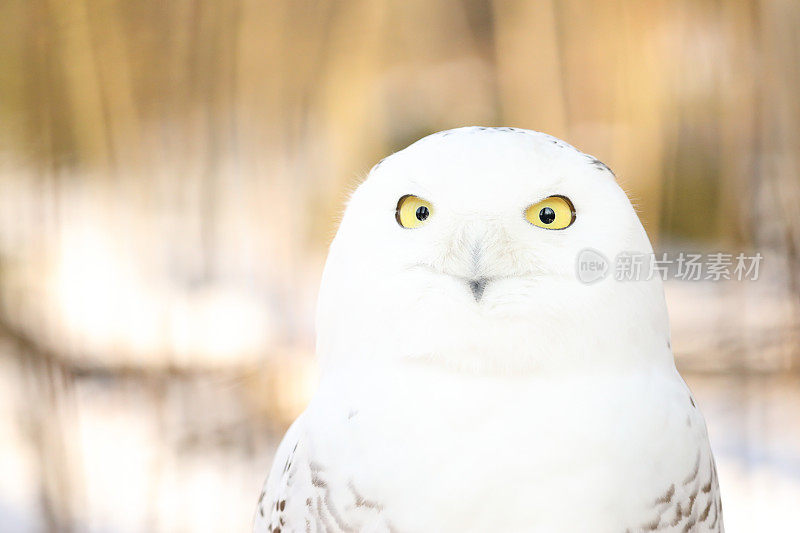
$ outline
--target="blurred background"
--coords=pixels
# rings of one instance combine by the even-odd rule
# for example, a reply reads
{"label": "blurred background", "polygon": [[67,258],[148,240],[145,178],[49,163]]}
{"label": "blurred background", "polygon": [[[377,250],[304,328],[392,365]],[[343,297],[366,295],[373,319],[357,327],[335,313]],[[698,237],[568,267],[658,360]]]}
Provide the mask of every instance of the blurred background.
{"label": "blurred background", "polygon": [[728,532],[800,530],[800,177],[800,3],[791,0],[515,1],[511,0],[365,1],[137,0],[3,0],[0,4],[0,472],[0,531],[30,532],[246,531],[277,440],[312,392],[315,382],[313,313],[321,269],[348,191],[384,156],[431,132],[464,125],[507,125],[542,130],[564,139],[608,164],[634,201],[657,251],[762,253],[759,281],[667,282],[677,363],[705,412],[718,463]]}

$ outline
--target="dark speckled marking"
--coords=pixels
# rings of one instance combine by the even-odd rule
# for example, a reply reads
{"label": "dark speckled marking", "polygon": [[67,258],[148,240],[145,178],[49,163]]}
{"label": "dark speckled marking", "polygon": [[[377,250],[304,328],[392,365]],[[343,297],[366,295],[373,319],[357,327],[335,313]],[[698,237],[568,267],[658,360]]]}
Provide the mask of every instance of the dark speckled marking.
{"label": "dark speckled marking", "polygon": [[664,495],[656,499],[655,504],[657,505],[670,503],[675,493],[675,486],[673,483],[669,488]]}
{"label": "dark speckled marking", "polygon": [[713,478],[714,477],[710,478],[706,484],[701,487],[701,491],[704,493],[709,493],[711,489],[712,485]]}
{"label": "dark speckled marking", "polygon": [[687,509],[687,514],[691,514],[693,509],[694,504],[697,496],[697,492],[696,491],[690,495],[689,504],[688,511]]}
{"label": "dark speckled marking", "polygon": [[351,481],[348,485],[349,490],[350,490],[354,497],[356,507],[363,507],[375,509],[379,511],[383,509],[382,506],[374,502],[365,499],[356,489]]}
{"label": "dark speckled marking", "polygon": [[[287,463],[294,462],[308,467],[289,469],[283,473],[281,494],[286,495],[287,487],[291,486],[293,478],[301,483],[295,490],[305,490],[305,516],[292,518],[285,514],[290,507],[285,497],[272,498],[268,507],[260,505],[258,514],[269,532],[283,531],[287,533],[291,531],[324,532],[356,533],[365,524],[380,524],[383,528],[375,531],[393,531],[392,527],[383,516],[383,507],[378,503],[368,500],[359,493],[350,481],[347,485],[352,495],[350,502],[337,506],[332,495],[337,485],[334,480],[327,479],[325,469],[319,464],[298,453],[293,450]],[[261,502],[270,495],[264,495],[262,490]]]}
{"label": "dark speckled marking", "polygon": [[587,158],[592,166],[596,168],[601,171],[605,171],[611,173],[612,175],[614,174],[608,166],[601,161],[594,157],[588,154],[584,154]]}
{"label": "dark speckled marking", "polygon": [[693,481],[696,478],[699,471],[700,459],[700,453],[698,450],[697,454],[695,464],[691,473],[684,479],[683,484],[686,485]]}
{"label": "dark speckled marking", "polygon": [[716,500],[714,500],[714,511],[715,511],[714,515],[714,519],[712,523],[711,523],[709,527],[713,530],[716,525],[719,517],[719,508]]}
{"label": "dark speckled marking", "polygon": [[[702,450],[697,450],[697,457],[692,470],[680,484],[671,484],[668,490],[655,500],[654,504],[655,510],[658,514],[658,520],[651,520],[630,531],[638,532],[649,531],[675,530],[690,533],[698,528],[698,524],[702,523],[703,531],[719,533],[722,526],[720,512],[719,495],[716,491],[715,470],[712,457],[706,462],[701,460],[703,456]],[[699,478],[707,475],[711,478],[704,483],[705,477]],[[701,463],[709,467],[701,467]]]}
{"label": "dark speckled marking", "polygon": [[678,502],[676,508],[675,516],[670,524],[670,526],[674,527],[675,526],[680,522],[683,516],[682,508],[680,502]]}
{"label": "dark speckled marking", "polygon": [[652,521],[646,523],[641,526],[641,529],[647,531],[654,531],[658,529],[659,528],[660,520],[660,516],[656,516]]}
{"label": "dark speckled marking", "polygon": [[712,501],[713,500],[709,499],[706,505],[706,506],[702,512],[699,517],[699,521],[701,522],[705,521],[708,517],[710,509],[711,509]]}

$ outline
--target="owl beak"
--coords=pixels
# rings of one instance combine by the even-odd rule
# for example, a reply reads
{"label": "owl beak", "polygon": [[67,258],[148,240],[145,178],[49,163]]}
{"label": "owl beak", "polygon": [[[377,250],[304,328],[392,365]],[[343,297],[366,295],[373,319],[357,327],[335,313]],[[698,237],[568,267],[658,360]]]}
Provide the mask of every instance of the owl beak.
{"label": "owl beak", "polygon": [[486,278],[478,278],[469,280],[468,279],[468,284],[476,302],[480,302],[484,293],[485,288],[489,280]]}

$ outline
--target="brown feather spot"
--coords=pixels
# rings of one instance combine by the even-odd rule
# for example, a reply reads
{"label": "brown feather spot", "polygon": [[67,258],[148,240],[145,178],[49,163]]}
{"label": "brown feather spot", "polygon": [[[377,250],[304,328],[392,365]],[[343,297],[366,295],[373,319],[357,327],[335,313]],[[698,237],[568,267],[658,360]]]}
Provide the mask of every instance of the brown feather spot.
{"label": "brown feather spot", "polygon": [[688,484],[693,481],[696,477],[699,471],[700,459],[700,453],[698,450],[696,459],[695,464],[691,473],[684,479],[683,483],[684,485]]}
{"label": "brown feather spot", "polygon": [[711,489],[713,480],[713,465],[709,465],[711,466],[710,471],[710,477],[707,483],[701,487],[701,491],[704,493],[709,493]]}
{"label": "brown feather spot", "polygon": [[719,509],[716,500],[714,500],[714,509],[715,513],[713,522],[711,523],[709,527],[713,530],[715,527],[719,517]]}
{"label": "brown feather spot", "polygon": [[700,515],[699,517],[699,521],[702,522],[706,520],[708,518],[709,512],[711,508],[712,500],[709,499],[706,506],[703,511]]}
{"label": "brown feather spot", "polygon": [[641,526],[640,526],[642,530],[649,531],[653,531],[657,530],[660,522],[660,516],[656,516],[652,521],[646,523]]}
{"label": "brown feather spot", "polygon": [[697,492],[694,492],[694,493],[690,495],[689,501],[689,505],[687,513],[686,512],[687,515],[692,513],[693,506],[695,502],[697,496]]}
{"label": "brown feather spot", "polygon": [[675,516],[673,520],[670,524],[670,526],[676,526],[681,520],[683,516],[683,514],[680,502],[679,501],[676,508],[676,512]]}
{"label": "brown feather spot", "polygon": [[670,503],[675,492],[675,486],[676,485],[672,484],[664,495],[656,499],[655,504],[657,505],[661,504]]}

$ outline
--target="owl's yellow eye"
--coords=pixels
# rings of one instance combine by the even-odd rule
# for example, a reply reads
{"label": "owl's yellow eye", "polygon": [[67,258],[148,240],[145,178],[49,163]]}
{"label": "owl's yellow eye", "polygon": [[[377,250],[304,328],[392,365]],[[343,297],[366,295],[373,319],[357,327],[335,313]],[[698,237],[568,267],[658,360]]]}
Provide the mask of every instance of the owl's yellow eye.
{"label": "owl's yellow eye", "polygon": [[424,224],[433,213],[433,208],[430,203],[416,196],[410,195],[405,195],[399,199],[396,211],[396,220],[402,227],[409,228],[416,228]]}
{"label": "owl's yellow eye", "polygon": [[575,209],[569,199],[565,197],[555,195],[547,198],[527,208],[525,215],[527,221],[536,226],[548,229],[562,229],[566,228],[572,224],[576,217]]}

